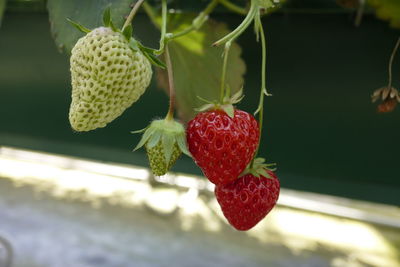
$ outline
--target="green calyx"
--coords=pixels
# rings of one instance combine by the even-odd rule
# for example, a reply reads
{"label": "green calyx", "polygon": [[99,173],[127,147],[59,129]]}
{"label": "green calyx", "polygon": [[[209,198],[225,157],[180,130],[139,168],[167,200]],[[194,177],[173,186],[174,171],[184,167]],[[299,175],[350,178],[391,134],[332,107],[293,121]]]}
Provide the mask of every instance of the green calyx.
{"label": "green calyx", "polygon": [[[121,29],[119,29],[113,24],[111,16],[111,9],[109,5],[103,12],[103,26],[110,28],[115,32],[117,32],[123,35],[127,41],[131,49],[136,52],[140,51],[152,64],[163,69],[167,69],[165,63],[158,58],[156,54],[157,50],[145,46],[138,41],[132,37],[133,32],[133,28],[131,24]],[[86,34],[92,31],[84,26],[68,18],[67,17],[67,21],[78,30]]]}
{"label": "green calyx", "polygon": [[145,146],[148,153],[151,167],[155,175],[164,175],[174,163],[181,153],[191,156],[186,144],[186,134],[183,125],[174,120],[168,119],[161,120],[154,120],[147,128],[132,133],[144,132],[140,141],[133,151]]}
{"label": "green calyx", "polygon": [[240,102],[244,97],[243,92],[243,88],[242,88],[230,98],[229,93],[230,89],[223,99],[222,103],[218,102],[211,102],[202,98],[198,97],[201,100],[208,103],[195,110],[201,112],[209,110],[223,110],[229,117],[233,118],[234,116],[234,105]]}
{"label": "green calyx", "polygon": [[264,178],[272,179],[267,170],[274,171],[276,170],[276,163],[266,163],[266,160],[263,158],[255,158],[247,167],[245,170],[239,177],[243,176],[247,174],[251,174],[259,178],[261,176],[266,177]]}

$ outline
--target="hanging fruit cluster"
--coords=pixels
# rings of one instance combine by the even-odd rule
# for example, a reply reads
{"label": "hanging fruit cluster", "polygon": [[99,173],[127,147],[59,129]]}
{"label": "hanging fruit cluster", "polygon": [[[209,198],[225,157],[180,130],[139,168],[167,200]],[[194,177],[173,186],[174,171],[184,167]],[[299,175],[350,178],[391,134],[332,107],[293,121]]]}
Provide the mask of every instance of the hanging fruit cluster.
{"label": "hanging fruit cluster", "polygon": [[[144,129],[133,133],[143,133],[141,140],[135,149],[145,147],[151,168],[155,176],[165,175],[182,153],[192,157],[208,179],[215,184],[215,195],[224,215],[232,226],[239,230],[249,230],[265,217],[277,203],[280,190],[279,180],[271,168],[275,164],[266,164],[265,159],[257,157],[262,135],[264,96],[269,95],[266,89],[266,41],[261,19],[261,15],[274,7],[272,0],[251,0],[249,10],[243,22],[233,31],[214,43],[214,47],[225,44],[219,101],[214,102],[204,99],[205,105],[199,109],[199,113],[185,126],[174,118],[175,104],[175,92],[171,56],[169,50],[169,42],[201,27],[217,4],[218,0],[213,0],[207,7],[193,22],[189,28],[176,34],[167,32],[168,17],[167,0],[162,0],[160,48],[156,50],[146,47],[132,37],[132,21],[137,11],[145,0],[139,0],[134,6],[122,29],[117,29],[112,22],[109,8],[103,13],[103,26],[90,30],[75,22],[70,21],[76,28],[87,34],[76,43],[71,55],[72,99],[69,116],[72,128],[77,131],[88,131],[105,126],[119,116],[141,96],[149,85],[152,75],[151,64],[167,70],[170,102],[168,111],[164,119],[156,120]],[[243,98],[242,90],[232,95],[230,88],[226,83],[226,77],[229,51],[233,42],[253,23],[257,38],[261,40],[262,61],[260,99],[256,112],[258,121],[253,115],[234,106]],[[157,57],[164,55],[165,63]]]}

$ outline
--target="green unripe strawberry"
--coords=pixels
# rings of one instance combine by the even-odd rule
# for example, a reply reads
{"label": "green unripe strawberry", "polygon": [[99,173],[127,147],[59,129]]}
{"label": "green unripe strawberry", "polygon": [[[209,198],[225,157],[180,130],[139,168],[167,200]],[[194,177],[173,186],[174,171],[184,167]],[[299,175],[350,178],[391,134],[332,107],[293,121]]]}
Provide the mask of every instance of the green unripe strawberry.
{"label": "green unripe strawberry", "polygon": [[77,131],[88,131],[105,126],[123,113],[129,107],[143,94],[150,83],[152,75],[151,65],[149,61],[140,50],[135,51],[130,46],[129,40],[120,31],[115,31],[109,27],[100,27],[93,30],[88,33],[78,41],[72,50],[70,61],[70,67],[72,83],[72,101],[69,113],[69,118],[72,128]]}
{"label": "green unripe strawberry", "polygon": [[173,149],[169,162],[166,162],[164,149],[162,143],[162,141],[159,141],[156,146],[152,147],[153,148],[148,148],[147,143],[145,146],[151,169],[154,175],[159,176],[165,175],[168,171],[175,163],[182,153],[177,144],[173,145]]}
{"label": "green unripe strawberry", "polygon": [[152,171],[154,175],[159,176],[165,175],[173,165],[182,153],[184,153],[190,156],[189,152],[186,145],[186,141],[185,130],[182,124],[171,119],[164,119],[162,120],[156,120],[151,123],[149,127],[144,130],[144,133],[139,143],[136,147],[135,150],[143,146],[145,146]]}

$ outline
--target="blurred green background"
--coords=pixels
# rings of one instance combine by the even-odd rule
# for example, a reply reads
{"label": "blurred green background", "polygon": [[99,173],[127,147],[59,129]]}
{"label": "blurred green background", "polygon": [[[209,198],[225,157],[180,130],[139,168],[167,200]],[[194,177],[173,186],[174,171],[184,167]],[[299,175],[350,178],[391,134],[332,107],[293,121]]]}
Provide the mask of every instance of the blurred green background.
{"label": "blurred green background", "polygon": [[[398,110],[390,114],[376,114],[374,105],[370,104],[370,93],[387,84],[387,62],[399,33],[372,15],[365,15],[360,27],[353,27],[354,16],[348,12],[336,12],[337,8],[321,6],[314,11],[296,12],[296,8],[273,14],[264,19],[268,40],[268,87],[274,96],[266,99],[265,128],[261,152],[269,160],[278,164],[278,173],[283,187],[400,205],[399,145],[398,138],[400,131]],[[67,119],[71,93],[68,55],[59,53],[51,36],[48,16],[40,4],[27,8],[14,3],[5,13],[0,31],[0,145],[12,146],[123,163],[147,166],[147,160],[143,152],[131,152],[140,136],[129,134],[131,130],[142,129],[151,120],[166,113],[168,98],[157,86],[155,81],[140,100],[106,128],[87,133],[76,133],[71,130]],[[247,63],[245,91],[246,98],[238,107],[253,112],[258,101],[260,58],[260,47],[254,40],[253,32],[249,31],[238,40],[243,48],[243,56]],[[144,41],[155,42],[158,34],[145,15],[141,13],[135,21],[137,36]],[[182,158],[173,170],[198,174],[202,173],[189,158]],[[237,15],[218,11],[213,18],[229,22],[232,29],[243,19]],[[395,87],[400,88],[400,56],[398,56],[393,69]]]}

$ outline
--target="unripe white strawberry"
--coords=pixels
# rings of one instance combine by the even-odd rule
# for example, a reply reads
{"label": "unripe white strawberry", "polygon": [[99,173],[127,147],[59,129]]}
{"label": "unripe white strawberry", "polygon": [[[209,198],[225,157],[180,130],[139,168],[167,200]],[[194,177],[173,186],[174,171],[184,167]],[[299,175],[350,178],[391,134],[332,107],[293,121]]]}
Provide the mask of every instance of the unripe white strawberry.
{"label": "unripe white strawberry", "polygon": [[151,65],[149,61],[140,50],[135,51],[130,46],[129,40],[120,32],[114,30],[108,27],[100,27],[93,30],[88,33],[78,41],[72,50],[70,61],[70,67],[72,83],[72,102],[70,107],[69,116],[70,123],[73,129],[77,131],[89,131],[98,128],[104,127],[109,123],[118,117],[129,107],[143,94],[150,83],[152,75]]}

